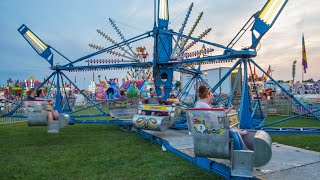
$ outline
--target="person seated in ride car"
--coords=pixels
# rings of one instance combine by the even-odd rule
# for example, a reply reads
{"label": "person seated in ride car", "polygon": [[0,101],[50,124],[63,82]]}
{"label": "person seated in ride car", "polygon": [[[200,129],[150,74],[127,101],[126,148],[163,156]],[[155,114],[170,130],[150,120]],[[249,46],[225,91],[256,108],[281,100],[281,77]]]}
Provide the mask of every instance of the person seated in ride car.
{"label": "person seated in ride car", "polygon": [[[160,84],[161,94],[160,96],[157,96],[155,89],[151,89],[150,92],[150,97],[145,100],[147,100],[147,104],[159,104],[160,99],[163,97],[164,97],[165,93],[164,95],[164,87],[165,86],[161,85]],[[144,94],[142,94],[142,98],[145,99]]]}
{"label": "person seated in ride car", "polygon": [[35,88],[31,88],[27,91],[26,92],[26,99],[24,99],[28,101],[32,101],[36,100],[36,97],[37,93]]}
{"label": "person seated in ride car", "polygon": [[[161,94],[160,96],[157,96],[155,89],[150,90],[150,97],[146,99],[144,98],[144,94],[142,94],[142,99],[146,101],[148,105],[149,104],[152,104],[159,105],[159,101],[160,101],[163,96],[164,98],[165,93],[164,92],[164,87],[165,86],[161,85],[160,84]],[[151,112],[151,115],[156,115],[156,113],[155,112]],[[142,114],[149,114],[147,113],[143,111]]]}
{"label": "person seated in ride car", "polygon": [[[215,99],[213,96],[212,92],[204,85],[200,85],[198,91],[199,100],[196,102],[195,107],[196,108],[198,108],[209,109],[213,107],[210,105]],[[242,139],[241,135],[243,135],[247,134],[247,131],[243,130],[238,129],[240,128],[234,127],[229,130],[230,137],[234,139],[234,149],[236,150],[240,150],[247,149]],[[225,112],[226,116],[233,108],[232,104]],[[241,142],[240,144],[236,142]],[[238,141],[235,140],[237,139]]]}
{"label": "person seated in ride car", "polygon": [[120,97],[118,99],[122,100],[126,100],[127,98],[125,95],[125,94],[124,90],[120,90]]}
{"label": "person seated in ride car", "polygon": [[[29,101],[33,101],[37,100],[40,101],[45,100],[43,90],[38,90],[37,92],[35,88],[30,88],[27,92],[26,94],[27,96],[26,100]],[[54,120],[59,120],[59,115],[58,111],[53,109],[52,106],[52,101],[48,101],[48,105],[47,103],[43,108],[43,110],[47,111],[47,121]]]}

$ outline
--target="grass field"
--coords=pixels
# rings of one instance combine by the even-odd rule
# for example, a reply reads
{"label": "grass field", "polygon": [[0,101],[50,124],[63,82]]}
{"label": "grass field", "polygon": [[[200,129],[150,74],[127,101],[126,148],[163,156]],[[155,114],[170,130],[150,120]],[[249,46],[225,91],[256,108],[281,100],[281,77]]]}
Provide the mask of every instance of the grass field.
{"label": "grass field", "polygon": [[[301,148],[320,152],[320,135],[271,135],[273,142],[275,142]],[[272,127],[320,127],[320,121],[317,120],[312,118],[306,118],[300,117],[276,124],[269,126]],[[265,124],[276,121],[277,120],[285,118],[286,117],[280,116],[268,116],[268,118]]]}
{"label": "grass field", "polygon": [[[159,146],[130,131],[123,131],[118,126],[94,125],[74,125],[61,129],[59,134],[47,134],[47,127],[28,127],[25,122],[8,125],[0,125],[0,179],[110,179],[219,179],[217,176],[202,169],[179,157],[168,152],[163,152]],[[320,152],[320,135],[272,135],[273,142],[284,144]],[[272,127],[320,127],[320,122],[314,119],[306,118],[299,118],[275,125]],[[276,116],[268,116],[266,123],[275,121],[284,117]],[[97,119],[111,119],[106,117],[101,117]]]}
{"label": "grass field", "polygon": [[117,126],[93,125],[77,125],[69,126],[61,130],[59,134],[47,134],[46,127],[27,127],[26,123],[19,123],[10,125],[0,125],[0,179],[102,179],[219,179],[213,174],[205,171],[185,160],[168,152],[163,152],[159,146],[148,141],[137,134],[127,131],[123,131]]}

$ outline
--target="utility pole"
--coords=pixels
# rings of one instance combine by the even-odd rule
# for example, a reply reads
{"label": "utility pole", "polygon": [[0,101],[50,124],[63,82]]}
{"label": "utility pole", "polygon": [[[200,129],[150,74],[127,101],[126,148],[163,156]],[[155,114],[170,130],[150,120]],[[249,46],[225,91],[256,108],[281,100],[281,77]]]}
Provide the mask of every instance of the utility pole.
{"label": "utility pole", "polygon": [[294,92],[294,84],[295,82],[294,78],[295,80],[296,70],[296,66],[297,60],[295,60],[293,61],[292,70],[292,76],[293,80],[292,83],[292,88],[291,92]]}

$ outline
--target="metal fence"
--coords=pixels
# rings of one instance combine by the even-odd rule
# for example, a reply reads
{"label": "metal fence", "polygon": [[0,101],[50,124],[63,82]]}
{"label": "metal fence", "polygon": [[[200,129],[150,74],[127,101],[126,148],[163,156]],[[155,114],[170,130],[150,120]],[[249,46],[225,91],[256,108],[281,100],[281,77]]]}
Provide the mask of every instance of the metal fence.
{"label": "metal fence", "polygon": [[0,124],[10,124],[20,122],[25,122],[26,120],[26,118],[23,118],[20,116],[24,114],[23,108],[21,107],[17,108],[10,116],[11,117],[3,117],[3,115],[5,115],[14,110],[18,105],[22,103],[22,101],[10,100],[0,100]]}
{"label": "metal fence", "polygon": [[[300,105],[295,102],[291,99],[273,99],[275,100],[270,100],[269,103],[268,114],[271,115],[278,115],[291,116],[295,115],[308,113],[307,110]],[[320,106],[316,104],[309,104],[303,103],[304,106],[311,110],[313,110],[320,109]],[[320,111],[314,113],[318,116],[320,116]],[[312,115],[308,114],[304,116],[307,117],[313,117]]]}

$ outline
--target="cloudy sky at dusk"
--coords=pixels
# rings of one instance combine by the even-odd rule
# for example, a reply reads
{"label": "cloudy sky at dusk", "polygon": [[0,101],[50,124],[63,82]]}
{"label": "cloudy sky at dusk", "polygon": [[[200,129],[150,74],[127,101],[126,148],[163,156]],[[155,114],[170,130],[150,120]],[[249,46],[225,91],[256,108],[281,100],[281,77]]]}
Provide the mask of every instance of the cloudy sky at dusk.
{"label": "cloudy sky at dusk", "polygon": [[[101,29],[120,42],[119,38],[108,22],[109,17],[115,20],[125,36],[129,38],[135,36],[153,28],[153,0],[120,0],[116,1],[88,0],[58,0],[52,1],[30,0],[0,0],[0,17],[1,35],[0,48],[1,55],[0,78],[0,85],[6,84],[8,77],[21,80],[33,75],[40,80],[51,74],[48,63],[37,54],[20,35],[17,30],[24,23],[46,43],[58,50],[70,59],[74,60],[93,52],[89,47],[88,43],[95,43],[106,47],[111,45],[96,33],[96,29]],[[301,80],[301,35],[305,34],[306,47],[309,67],[305,79],[312,78],[316,80],[320,79],[319,69],[320,65],[320,1],[300,0],[290,0],[277,21],[271,29],[262,39],[258,55],[254,60],[266,70],[270,64],[274,71],[273,78],[286,80],[291,79],[291,68],[293,60],[298,60],[297,71],[297,80]],[[206,40],[221,44],[226,46],[252,15],[263,7],[267,0],[227,0],[221,1],[213,0],[169,0],[170,20],[170,28],[178,31],[185,16],[187,9],[192,1],[195,5],[186,32],[191,27],[193,22],[201,11],[205,12],[204,17],[196,31],[196,36],[209,27],[214,28]],[[76,77],[81,88],[92,79],[92,71],[82,73],[69,73],[71,80]],[[126,71],[111,71],[105,72],[101,71],[94,74],[109,78],[118,76],[122,78],[126,75]],[[152,38],[131,46],[146,46],[150,55],[152,53]],[[250,37],[246,35],[236,48],[246,47],[250,41]],[[67,63],[58,57],[55,62],[61,64]],[[221,64],[221,66],[232,66],[232,63]],[[100,58],[114,58],[105,55]]]}

